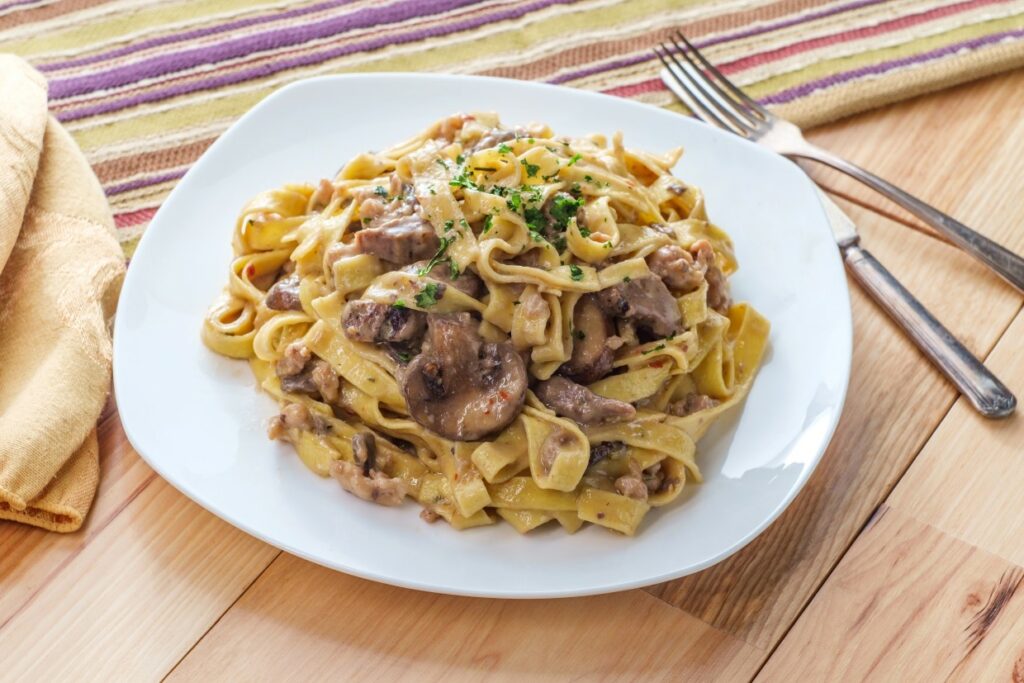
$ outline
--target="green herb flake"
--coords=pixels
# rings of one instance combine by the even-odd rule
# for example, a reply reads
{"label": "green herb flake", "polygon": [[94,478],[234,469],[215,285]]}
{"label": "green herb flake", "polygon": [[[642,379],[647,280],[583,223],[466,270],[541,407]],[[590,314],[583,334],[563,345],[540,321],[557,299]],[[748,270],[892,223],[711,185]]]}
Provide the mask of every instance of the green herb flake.
{"label": "green herb flake", "polygon": [[404,301],[400,299],[397,299],[396,301],[391,304],[395,308],[400,308],[398,309],[406,308],[406,305]]}
{"label": "green herb flake", "polygon": [[429,189],[429,193],[432,195],[436,195],[436,191],[434,187],[430,185]]}
{"label": "green herb flake", "polygon": [[582,270],[579,266],[575,264],[571,264],[569,267],[571,275],[571,279],[574,281],[582,281],[584,274]]}
{"label": "green herb flake", "polygon": [[575,153],[570,159],[567,164],[567,167],[571,167],[581,159],[581,154]]}
{"label": "green herb flake", "polygon": [[586,337],[586,333],[582,330],[578,330],[578,329],[573,331],[573,337],[578,340],[583,341]]}
{"label": "green herb flake", "polygon": [[361,220],[364,225],[368,224],[372,221],[372,217],[366,216],[368,217],[363,217]]}
{"label": "green herb flake", "polygon": [[453,280],[458,279],[461,273],[459,266],[455,261],[449,258],[449,268],[452,281]]}
{"label": "green herb flake", "polygon": [[446,170],[448,169],[448,165],[447,165],[446,161],[440,158],[436,158],[434,163],[436,163]]}
{"label": "green herb flake", "polygon": [[437,264],[443,260],[449,246],[454,240],[443,236],[440,240],[440,245],[437,251],[425,267],[416,272],[421,276],[427,275]]}
{"label": "green herb flake", "polygon": [[589,183],[593,182],[593,177],[588,174],[584,176],[584,181]]}
{"label": "green herb flake", "polygon": [[458,154],[456,158],[456,163],[460,165],[464,163],[465,159],[465,158],[462,154]]}
{"label": "green herb flake", "polygon": [[651,349],[649,349],[643,352],[643,355],[646,355],[655,352],[663,350],[667,347],[665,344],[661,344]]}
{"label": "green herb flake", "polygon": [[492,167],[485,167],[477,166],[472,169],[477,172],[484,172],[489,173],[496,172],[498,168]]}
{"label": "green herb flake", "polygon": [[418,306],[422,308],[427,308],[436,304],[438,300],[439,292],[439,287],[437,283],[430,282],[425,285],[420,292],[415,295],[415,299]]}
{"label": "green herb flake", "polygon": [[624,276],[623,278],[623,282],[626,283],[627,283],[631,282],[631,278],[628,276]]}
{"label": "green herb flake", "polygon": [[470,229],[470,225],[469,224],[465,218],[461,218],[463,219],[460,219],[460,224],[464,229],[468,230]]}
{"label": "green herb flake", "polygon": [[380,197],[384,198],[388,198],[388,193],[387,189],[382,186],[376,186],[374,189],[374,194]]}
{"label": "green herb flake", "polygon": [[507,154],[512,152],[511,148],[505,143],[501,143],[497,148],[499,153],[503,154]]}
{"label": "green herb flake", "polygon": [[526,159],[522,159],[521,163],[526,170],[528,177],[536,177],[536,176],[540,169],[539,165],[529,163]]}
{"label": "green herb flake", "polygon": [[555,196],[552,200],[549,211],[558,229],[564,231],[567,226],[569,221],[584,204],[583,200],[570,197],[562,194]]}
{"label": "green herb flake", "polygon": [[506,201],[509,208],[517,212],[521,210],[522,206],[522,197],[520,193],[516,191],[510,192]]}
{"label": "green herb flake", "polygon": [[412,357],[410,353],[404,352],[398,352],[397,355],[403,363],[408,363]]}
{"label": "green herb flake", "polygon": [[591,235],[591,231],[588,228],[584,227],[578,227],[579,232],[582,237],[587,238]]}
{"label": "green herb flake", "polygon": [[535,144],[535,142],[534,138],[530,137],[532,138],[528,138],[527,142],[531,145]]}
{"label": "green herb flake", "polygon": [[493,215],[489,214],[485,217],[483,224],[483,228],[481,234],[485,234],[491,230],[493,226]]}

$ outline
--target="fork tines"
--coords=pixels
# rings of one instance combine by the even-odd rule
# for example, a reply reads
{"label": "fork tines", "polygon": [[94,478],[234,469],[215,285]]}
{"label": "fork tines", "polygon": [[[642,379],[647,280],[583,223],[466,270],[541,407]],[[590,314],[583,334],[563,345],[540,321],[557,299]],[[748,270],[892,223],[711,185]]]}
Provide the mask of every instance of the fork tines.
{"label": "fork tines", "polygon": [[669,37],[671,46],[662,43],[653,50],[679,87],[677,93],[696,115],[708,122],[730,130],[745,137],[755,134],[773,115],[737,87],[709,61],[703,55],[682,33],[678,31]]}

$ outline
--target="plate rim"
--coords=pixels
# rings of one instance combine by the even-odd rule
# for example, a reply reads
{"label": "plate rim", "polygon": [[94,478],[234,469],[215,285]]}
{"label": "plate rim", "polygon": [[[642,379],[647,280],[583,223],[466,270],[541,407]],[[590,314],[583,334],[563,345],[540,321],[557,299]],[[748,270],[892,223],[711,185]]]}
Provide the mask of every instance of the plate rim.
{"label": "plate rim", "polygon": [[[141,447],[144,437],[136,432],[132,420],[126,418],[134,409],[123,410],[118,403],[118,415],[127,439],[137,454],[162,478],[200,507],[242,531],[272,546],[313,563],[360,578],[403,588],[448,595],[505,599],[534,599],[567,598],[613,593],[658,584],[699,572],[724,561],[741,550],[766,530],[792,503],[814,473],[832,442],[846,403],[852,368],[853,328],[850,287],[847,277],[839,277],[844,294],[839,319],[843,329],[837,331],[842,342],[837,361],[842,370],[841,380],[835,391],[838,397],[823,439],[813,458],[809,459],[783,499],[750,531],[716,556],[678,570],[626,581],[609,580],[573,590],[559,589],[518,591],[512,587],[495,590],[465,590],[456,585],[441,586],[434,583],[425,583],[392,574],[368,571],[306,552],[281,539],[260,532],[219,506],[208,504],[185,481],[170,477],[160,465],[160,458],[149,458]],[[484,82],[534,90],[569,90],[576,96],[601,102],[611,99],[620,105],[677,120],[685,126],[702,126],[714,136],[721,136],[748,146],[753,153],[775,157],[787,163],[794,163],[750,141],[664,108],[606,94],[539,82],[478,75],[407,72],[374,72],[323,75],[300,79],[279,87],[238,117],[190,167],[163,201],[141,237],[131,260],[149,252],[147,246],[155,242],[150,237],[164,207],[171,204],[204,158],[213,154],[236,134],[246,121],[260,110],[295,91],[327,81],[427,80]],[[115,316],[113,339],[113,387],[115,396],[125,395],[123,371],[119,371],[118,350],[124,343],[120,316]],[[137,269],[128,268],[119,298],[119,306],[143,275],[134,275]],[[816,209],[823,227],[828,229],[828,216],[818,194],[814,193]],[[801,173],[802,182],[808,184],[812,190],[817,187],[806,174]],[[842,274],[843,269],[837,249],[833,257]]]}

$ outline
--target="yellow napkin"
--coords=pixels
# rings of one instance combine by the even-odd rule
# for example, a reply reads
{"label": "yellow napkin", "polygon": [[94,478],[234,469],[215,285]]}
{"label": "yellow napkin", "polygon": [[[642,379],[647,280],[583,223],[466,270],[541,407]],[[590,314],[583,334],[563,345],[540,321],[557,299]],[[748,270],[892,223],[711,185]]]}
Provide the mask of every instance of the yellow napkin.
{"label": "yellow napkin", "polygon": [[110,324],[124,273],[123,257],[115,238],[113,221],[100,184],[72,139],[47,111],[47,87],[44,78],[20,58],[0,54],[0,266],[0,519],[10,519],[61,532],[78,530],[88,512],[98,484],[99,471],[96,423],[109,389],[111,366]]}

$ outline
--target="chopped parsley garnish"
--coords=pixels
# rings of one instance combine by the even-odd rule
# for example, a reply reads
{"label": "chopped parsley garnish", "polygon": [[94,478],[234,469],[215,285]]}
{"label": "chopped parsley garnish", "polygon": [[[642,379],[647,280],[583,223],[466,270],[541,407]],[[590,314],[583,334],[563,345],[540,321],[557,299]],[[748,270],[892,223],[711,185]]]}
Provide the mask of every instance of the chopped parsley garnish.
{"label": "chopped parsley garnish", "polygon": [[526,170],[528,177],[535,177],[539,171],[540,167],[537,165],[529,163],[526,159],[522,159],[521,163]]}
{"label": "chopped parsley garnish", "polygon": [[586,335],[584,331],[578,329],[573,331],[573,337],[581,341],[585,339]]}
{"label": "chopped parsley garnish", "polygon": [[435,159],[435,162],[441,166],[443,168],[447,170],[448,168],[447,162],[439,157]]}
{"label": "chopped parsley garnish", "polygon": [[570,197],[563,195],[556,195],[552,200],[549,212],[551,216],[554,220],[558,229],[564,231],[571,217],[575,216],[577,211],[583,206],[583,200]]}
{"label": "chopped parsley garnish", "polygon": [[372,217],[366,216],[361,219],[363,224],[368,224],[372,221]]}
{"label": "chopped parsley garnish", "polygon": [[444,231],[446,232],[450,232],[454,227],[454,221],[452,220],[447,220],[444,224]]}
{"label": "chopped parsley garnish", "polygon": [[373,193],[380,197],[384,198],[388,198],[388,193],[387,189],[382,186],[376,186]]}
{"label": "chopped parsley garnish", "polygon": [[566,238],[563,236],[556,238],[553,244],[557,251],[561,252],[565,251],[566,247]]}
{"label": "chopped parsley garnish", "polygon": [[588,228],[584,227],[578,227],[579,232],[582,237],[586,238],[590,236],[591,232]]}
{"label": "chopped parsley garnish", "polygon": [[430,194],[432,195],[436,195],[436,191],[434,187],[430,185],[429,190]]}
{"label": "chopped parsley garnish", "polygon": [[459,266],[455,261],[449,258],[449,267],[451,279],[458,279],[461,273]]}
{"label": "chopped parsley garnish", "polygon": [[589,174],[584,176],[584,181],[589,182],[587,183],[593,182],[593,178]]}
{"label": "chopped parsley garnish", "polygon": [[400,299],[398,299],[394,302],[393,302],[392,306],[396,308],[406,308],[406,305],[404,301]]}
{"label": "chopped parsley garnish", "polygon": [[412,357],[410,353],[406,352],[397,352],[397,355],[403,363],[408,363]]}
{"label": "chopped parsley garnish", "polygon": [[499,153],[506,154],[511,153],[511,149],[506,143],[501,143],[497,148]]}
{"label": "chopped parsley garnish", "polygon": [[571,264],[569,267],[571,275],[571,279],[575,281],[581,281],[584,274],[582,270],[579,266],[575,264]]}
{"label": "chopped parsley garnish", "polygon": [[546,182],[550,182],[554,179],[559,175],[559,170],[557,169],[551,174],[542,176],[542,179]]}
{"label": "chopped parsley garnish", "polygon": [[490,231],[493,226],[493,215],[489,214],[485,217],[483,224],[483,228],[481,234],[485,234]]}
{"label": "chopped parsley garnish", "polygon": [[570,192],[574,195],[578,196],[581,194],[582,190],[581,186],[579,182],[573,182],[571,186]]}
{"label": "chopped parsley garnish", "polygon": [[527,139],[528,144],[535,144],[535,141],[533,137]]}
{"label": "chopped parsley garnish", "polygon": [[535,207],[528,207],[524,213],[524,217],[527,227],[531,233],[535,241],[542,241],[544,238],[544,232],[546,225],[546,220],[542,210]]}
{"label": "chopped parsley garnish", "polygon": [[506,201],[509,208],[517,212],[521,209],[522,205],[522,199],[521,194],[517,191],[510,192]]}
{"label": "chopped parsley garnish", "polygon": [[468,176],[469,170],[464,168],[449,181],[449,185],[453,187],[460,187],[477,190],[478,186]]}
{"label": "chopped parsley garnish", "polygon": [[479,172],[485,172],[489,173],[498,171],[496,167],[484,167],[478,166],[473,168],[473,170]]}
{"label": "chopped parsley garnish", "polygon": [[425,308],[435,305],[437,302],[439,294],[439,287],[437,283],[430,282],[425,285],[420,292],[415,295],[415,299],[418,306]]}
{"label": "chopped parsley garnish", "polygon": [[462,154],[458,154],[456,158],[456,163],[460,165],[464,163],[465,159],[465,158]]}
{"label": "chopped parsley garnish", "polygon": [[443,236],[440,240],[440,245],[437,251],[425,267],[420,269],[417,274],[421,276],[427,275],[437,264],[443,260],[449,246],[454,240]]}
{"label": "chopped parsley garnish", "polygon": [[572,156],[567,164],[567,167],[571,167],[581,159],[581,154],[577,153]]}
{"label": "chopped parsley garnish", "polygon": [[460,224],[464,229],[468,230],[470,229],[470,225],[469,224],[465,218],[461,218],[463,219],[460,219]]}
{"label": "chopped parsley garnish", "polygon": [[666,344],[659,344],[659,345],[651,349],[649,349],[643,352],[643,355],[645,355],[658,351],[662,350],[666,348]]}
{"label": "chopped parsley garnish", "polygon": [[623,282],[626,283],[627,283],[631,282],[631,278],[628,276],[624,276],[623,278]]}

